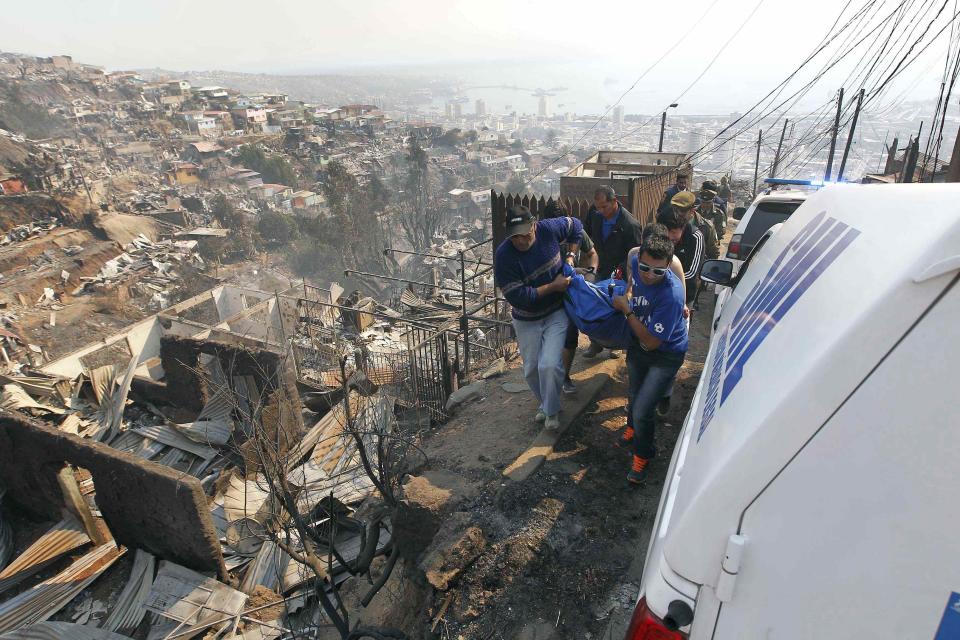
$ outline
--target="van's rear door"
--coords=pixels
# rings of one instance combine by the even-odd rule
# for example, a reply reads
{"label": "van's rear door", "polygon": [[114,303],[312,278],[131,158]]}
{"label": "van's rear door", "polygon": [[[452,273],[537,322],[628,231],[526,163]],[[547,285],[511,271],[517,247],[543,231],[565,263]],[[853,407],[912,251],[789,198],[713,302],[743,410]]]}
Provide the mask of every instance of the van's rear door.
{"label": "van's rear door", "polygon": [[944,291],[903,337],[746,508],[738,531],[747,541],[731,600],[721,605],[713,639],[902,638],[934,639],[952,592],[960,592],[960,419],[956,367],[960,359],[960,286],[954,276],[944,278]]}

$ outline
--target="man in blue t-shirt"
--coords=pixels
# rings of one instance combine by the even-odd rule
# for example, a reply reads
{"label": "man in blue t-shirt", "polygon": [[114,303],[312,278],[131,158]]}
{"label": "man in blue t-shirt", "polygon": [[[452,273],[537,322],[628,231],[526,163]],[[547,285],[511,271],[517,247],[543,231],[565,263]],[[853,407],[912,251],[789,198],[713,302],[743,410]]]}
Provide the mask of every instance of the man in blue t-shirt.
{"label": "man in blue t-shirt", "polygon": [[630,272],[630,297],[620,296],[614,298],[613,306],[625,315],[636,340],[626,353],[629,379],[629,403],[632,428],[628,425],[620,444],[633,444],[633,462],[627,478],[630,483],[640,484],[647,476],[647,464],[656,454],[654,439],[654,422],[656,406],[672,383],[684,359],[688,344],[687,326],[684,317],[684,285],[670,270],[673,253],[673,244],[662,225],[657,225],[648,233],[644,233],[645,239],[640,247],[631,251],[628,257]]}

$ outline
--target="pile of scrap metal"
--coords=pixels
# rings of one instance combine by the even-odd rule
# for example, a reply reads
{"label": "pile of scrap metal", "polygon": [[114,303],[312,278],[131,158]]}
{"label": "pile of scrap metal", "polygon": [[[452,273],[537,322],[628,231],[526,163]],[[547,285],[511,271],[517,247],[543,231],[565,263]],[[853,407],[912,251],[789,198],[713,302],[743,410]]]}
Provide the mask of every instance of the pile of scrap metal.
{"label": "pile of scrap metal", "polygon": [[[202,479],[227,574],[219,577],[197,572],[165,558],[117,545],[109,534],[97,540],[79,519],[68,515],[18,554],[14,553],[10,523],[0,511],[0,639],[27,638],[114,640],[131,637],[168,638],[218,637],[251,640],[277,638],[293,629],[327,624],[317,600],[319,590],[329,591],[352,576],[365,574],[375,556],[391,552],[391,524],[367,469],[378,467],[379,438],[394,429],[394,401],[379,392],[364,396],[356,389],[293,439],[286,453],[263,455],[257,414],[269,412],[265,387],[251,376],[228,376],[215,356],[200,355],[208,398],[194,419],[183,420],[184,411],[136,398],[130,387],[138,364],[135,356],[126,366],[110,365],[88,370],[74,380],[39,374],[1,377],[0,408],[43,420],[75,438],[95,441]],[[109,602],[93,603],[81,593],[102,575],[113,584]],[[79,488],[101,530],[106,528],[96,507],[96,488],[78,472]],[[109,570],[124,553],[135,556],[124,572]],[[299,562],[308,552],[322,561],[323,572]],[[63,569],[55,575],[37,572],[56,563]]]}
{"label": "pile of scrap metal", "polygon": [[0,237],[0,246],[3,246],[26,240],[30,238],[43,235],[60,225],[55,218],[44,218],[46,219],[36,220],[26,224],[14,227]]}
{"label": "pile of scrap metal", "polygon": [[197,268],[203,269],[204,261],[196,252],[197,240],[164,240],[153,242],[141,234],[125,247],[125,252],[106,262],[96,276],[80,278],[81,284],[72,294],[76,294],[110,288],[137,276],[138,285],[146,288],[151,295],[152,301],[158,308],[168,305],[167,294],[172,285],[177,284],[180,278],[175,269],[178,265],[189,264]]}

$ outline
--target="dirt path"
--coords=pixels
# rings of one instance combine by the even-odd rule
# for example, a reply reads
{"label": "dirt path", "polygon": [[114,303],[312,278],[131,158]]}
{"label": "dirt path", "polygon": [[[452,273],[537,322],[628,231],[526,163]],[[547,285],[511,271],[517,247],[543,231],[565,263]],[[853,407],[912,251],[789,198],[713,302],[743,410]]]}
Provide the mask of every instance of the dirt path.
{"label": "dirt path", "polygon": [[443,638],[525,640],[621,637],[607,634],[611,621],[629,618],[640,582],[636,557],[644,555],[672,450],[701,372],[708,345],[713,295],[704,291],[691,333],[691,348],[676,385],[671,412],[657,428],[658,457],[652,462],[650,480],[636,489],[626,482],[630,453],[613,446],[625,422],[626,370],[622,359],[579,362],[579,380],[604,373],[611,379],[559,440],[543,466],[522,482],[505,481],[501,471],[537,436],[538,426],[530,419],[536,407],[529,393],[505,394],[499,386],[505,381],[519,382],[519,372],[513,369],[503,378],[491,382],[488,396],[460,410],[456,418],[436,431],[425,445],[432,462],[425,475],[433,486],[453,495],[456,511],[469,515],[470,525],[482,529],[486,548],[445,591],[436,591],[428,603],[430,619],[437,618],[445,600],[451,600],[432,637]]}
{"label": "dirt path", "polygon": [[657,424],[658,457],[651,463],[649,480],[637,489],[626,482],[630,454],[614,445],[625,422],[624,409],[627,381],[623,359],[594,362],[578,359],[582,378],[598,374],[600,366],[611,378],[580,417],[566,430],[541,468],[522,482],[507,482],[499,475],[505,461],[538,433],[528,415],[536,409],[528,394],[517,394],[516,399],[488,398],[472,407],[465,407],[451,423],[441,428],[426,442],[432,468],[450,475],[449,490],[456,498],[455,510],[469,515],[470,525],[481,528],[486,543],[482,552],[445,591],[435,591],[427,603],[429,619],[438,621],[435,632],[424,637],[471,640],[622,639],[636,600],[644,559],[672,451],[699,380],[707,353],[715,298],[712,292],[702,291],[691,328],[690,349],[678,377],[670,413]]}

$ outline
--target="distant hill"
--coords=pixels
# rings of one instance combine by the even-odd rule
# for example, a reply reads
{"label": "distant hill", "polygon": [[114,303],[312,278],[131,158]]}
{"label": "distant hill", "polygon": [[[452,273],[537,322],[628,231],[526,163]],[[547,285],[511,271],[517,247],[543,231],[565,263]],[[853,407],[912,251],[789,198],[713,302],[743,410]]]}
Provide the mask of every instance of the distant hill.
{"label": "distant hill", "polygon": [[360,75],[319,74],[315,75],[286,75],[221,71],[197,71],[179,72],[160,69],[139,69],[138,73],[146,80],[157,80],[165,78],[184,78],[194,86],[214,85],[246,92],[271,92],[288,94],[292,99],[336,105],[363,102],[373,102],[382,97],[389,97],[391,102],[413,99],[417,91],[429,86],[436,86],[436,81],[420,77],[403,77],[380,74]]}

